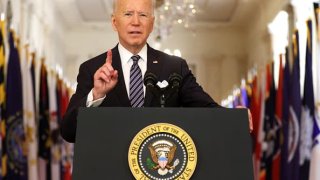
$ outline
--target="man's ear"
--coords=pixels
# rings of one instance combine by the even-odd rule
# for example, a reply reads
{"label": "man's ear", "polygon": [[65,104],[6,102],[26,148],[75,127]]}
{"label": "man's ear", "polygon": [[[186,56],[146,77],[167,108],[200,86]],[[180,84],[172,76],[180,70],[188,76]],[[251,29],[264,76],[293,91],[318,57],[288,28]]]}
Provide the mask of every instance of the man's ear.
{"label": "man's ear", "polygon": [[112,14],[111,19],[112,26],[114,31],[117,31],[117,28],[116,19],[114,14]]}

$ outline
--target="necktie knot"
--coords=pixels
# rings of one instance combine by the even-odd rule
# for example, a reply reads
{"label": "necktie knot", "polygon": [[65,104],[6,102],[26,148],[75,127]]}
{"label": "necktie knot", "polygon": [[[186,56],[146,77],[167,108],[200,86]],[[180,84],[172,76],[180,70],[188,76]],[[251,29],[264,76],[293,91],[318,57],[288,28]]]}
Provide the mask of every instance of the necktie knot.
{"label": "necktie knot", "polygon": [[133,64],[136,65],[138,62],[140,58],[140,56],[139,55],[135,55],[130,58],[133,60]]}

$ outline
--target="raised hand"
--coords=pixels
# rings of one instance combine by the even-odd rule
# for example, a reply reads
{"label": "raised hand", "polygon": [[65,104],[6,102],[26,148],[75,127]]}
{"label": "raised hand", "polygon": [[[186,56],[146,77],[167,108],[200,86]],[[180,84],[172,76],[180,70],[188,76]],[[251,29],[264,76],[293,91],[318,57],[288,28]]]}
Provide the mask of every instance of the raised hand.
{"label": "raised hand", "polygon": [[95,72],[94,77],[93,97],[93,100],[95,100],[103,97],[108,93],[114,88],[118,81],[118,71],[113,69],[112,64],[112,51],[108,49],[106,61],[104,65],[102,66]]}

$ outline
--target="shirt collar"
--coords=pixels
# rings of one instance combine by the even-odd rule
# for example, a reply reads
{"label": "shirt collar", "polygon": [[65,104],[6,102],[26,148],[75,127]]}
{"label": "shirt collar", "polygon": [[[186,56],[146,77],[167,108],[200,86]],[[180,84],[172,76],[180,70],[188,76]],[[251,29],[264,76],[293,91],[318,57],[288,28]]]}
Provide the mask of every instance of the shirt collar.
{"label": "shirt collar", "polygon": [[[125,48],[119,43],[118,48],[121,59],[121,62],[124,63],[128,63],[131,59],[132,55],[133,56],[135,55],[133,54]],[[147,60],[147,44],[145,44],[145,45],[137,55],[139,55],[140,56],[142,60],[146,62]]]}

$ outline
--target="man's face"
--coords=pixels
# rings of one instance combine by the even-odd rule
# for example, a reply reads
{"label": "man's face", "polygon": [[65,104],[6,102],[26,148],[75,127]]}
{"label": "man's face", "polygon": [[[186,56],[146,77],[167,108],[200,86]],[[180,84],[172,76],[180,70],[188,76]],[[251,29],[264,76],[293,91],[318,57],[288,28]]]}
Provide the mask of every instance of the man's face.
{"label": "man's face", "polygon": [[145,44],[149,35],[152,31],[154,22],[153,9],[151,0],[118,0],[116,3],[115,11],[112,17],[112,24],[114,29],[118,32],[119,40],[122,45],[129,50],[137,48],[142,48]]}

